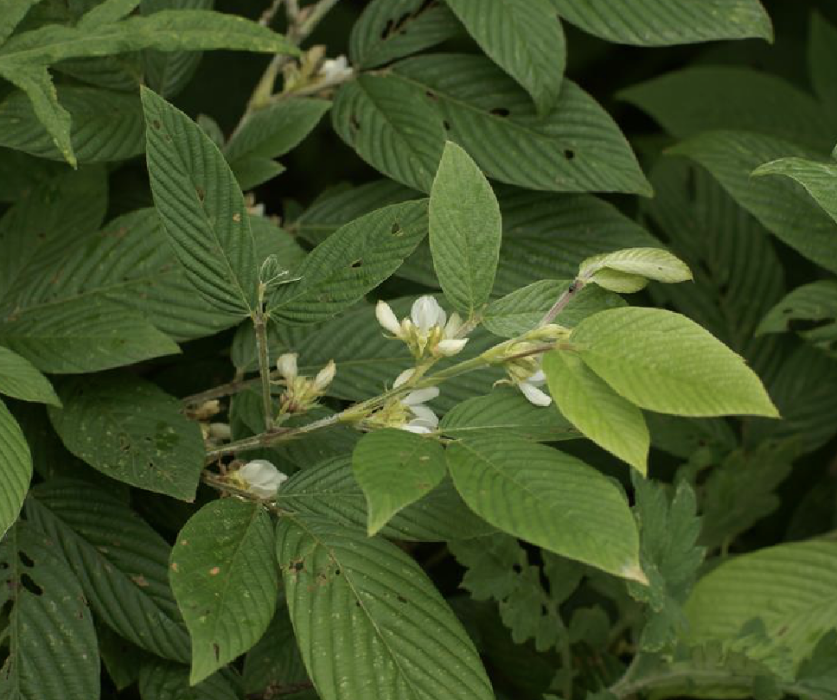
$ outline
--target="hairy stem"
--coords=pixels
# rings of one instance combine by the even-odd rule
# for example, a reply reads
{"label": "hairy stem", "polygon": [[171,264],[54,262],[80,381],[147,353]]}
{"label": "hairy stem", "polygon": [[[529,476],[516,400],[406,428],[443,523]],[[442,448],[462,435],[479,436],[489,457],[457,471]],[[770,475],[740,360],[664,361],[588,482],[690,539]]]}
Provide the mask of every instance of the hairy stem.
{"label": "hairy stem", "polygon": [[274,426],[271,392],[271,378],[268,341],[267,334],[267,317],[264,311],[263,292],[260,284],[259,307],[253,318],[258,351],[259,368],[265,424],[266,431],[270,431]]}

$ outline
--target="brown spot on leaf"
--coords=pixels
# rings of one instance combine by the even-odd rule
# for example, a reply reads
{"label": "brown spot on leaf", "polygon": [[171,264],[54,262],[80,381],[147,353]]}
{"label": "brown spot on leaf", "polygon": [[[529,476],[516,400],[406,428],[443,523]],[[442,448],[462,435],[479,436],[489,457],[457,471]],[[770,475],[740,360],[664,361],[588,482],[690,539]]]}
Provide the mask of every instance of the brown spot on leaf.
{"label": "brown spot on leaf", "polygon": [[220,572],[220,567],[216,566],[214,566],[209,570],[209,574],[212,576],[217,576]]}

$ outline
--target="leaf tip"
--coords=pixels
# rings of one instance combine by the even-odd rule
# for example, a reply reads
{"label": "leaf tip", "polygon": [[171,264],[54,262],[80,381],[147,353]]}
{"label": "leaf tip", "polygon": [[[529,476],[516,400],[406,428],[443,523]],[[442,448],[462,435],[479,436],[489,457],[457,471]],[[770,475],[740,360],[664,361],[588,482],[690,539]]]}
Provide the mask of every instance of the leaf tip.
{"label": "leaf tip", "polygon": [[623,578],[635,581],[643,585],[648,586],[650,585],[649,580],[639,564],[636,562],[630,562],[622,567],[619,574]]}

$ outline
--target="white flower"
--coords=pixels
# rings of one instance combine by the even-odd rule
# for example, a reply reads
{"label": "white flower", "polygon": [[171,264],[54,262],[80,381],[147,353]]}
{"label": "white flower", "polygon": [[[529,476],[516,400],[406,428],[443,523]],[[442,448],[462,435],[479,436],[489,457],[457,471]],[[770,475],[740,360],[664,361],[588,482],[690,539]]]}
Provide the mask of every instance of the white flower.
{"label": "white flower", "polygon": [[446,313],[433,296],[425,295],[418,298],[412,305],[410,316],[399,322],[390,306],[385,301],[379,301],[376,307],[376,317],[382,327],[407,344],[414,356],[419,359],[427,354],[446,357],[458,354],[467,345],[468,339],[457,337],[463,325],[462,318],[455,312],[448,318]]}
{"label": "white flower", "polygon": [[433,432],[438,427],[439,419],[431,409],[423,404],[438,397],[440,393],[438,387],[429,387],[411,392],[399,402],[406,407],[412,418],[400,428],[408,431],[421,434]]}
{"label": "white flower", "polygon": [[551,404],[552,398],[538,387],[546,383],[546,378],[543,370],[538,370],[526,379],[516,383],[525,397],[533,404],[540,407],[545,407]]}
{"label": "white flower", "polygon": [[246,485],[246,490],[262,499],[269,499],[274,497],[279,487],[288,477],[267,460],[257,459],[247,463],[235,473]]}
{"label": "white flower", "polygon": [[345,55],[341,55],[334,59],[329,59],[325,60],[320,70],[320,74],[325,81],[332,82],[338,82],[350,76],[353,72],[351,67],[349,67],[347,59]]}
{"label": "white flower", "polygon": [[435,298],[429,295],[425,295],[418,298],[411,307],[411,318],[416,327],[425,334],[434,326],[445,326],[447,317],[445,312],[438,303]]}
{"label": "white flower", "polygon": [[318,392],[323,392],[332,382],[336,374],[336,365],[334,361],[330,360],[325,367],[318,372],[313,382],[313,388]]}
{"label": "white flower", "polygon": [[297,364],[297,353],[285,353],[279,357],[276,364],[279,372],[288,383],[292,383],[296,378],[298,373]]}

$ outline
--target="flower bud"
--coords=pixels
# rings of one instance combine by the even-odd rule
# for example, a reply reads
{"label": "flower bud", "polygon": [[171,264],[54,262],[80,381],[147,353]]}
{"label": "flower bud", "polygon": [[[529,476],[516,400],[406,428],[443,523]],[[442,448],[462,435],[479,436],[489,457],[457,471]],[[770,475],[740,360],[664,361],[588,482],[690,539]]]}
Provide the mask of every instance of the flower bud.
{"label": "flower bud", "polygon": [[296,378],[298,374],[297,365],[297,353],[285,353],[278,358],[277,363],[277,369],[284,379],[289,383],[293,382]]}
{"label": "flower bud", "polygon": [[401,336],[401,325],[391,307],[384,300],[379,300],[376,307],[376,317],[380,325],[385,329],[397,337]]}
{"label": "flower bud", "polygon": [[467,337],[462,339],[446,339],[439,341],[436,347],[436,354],[448,357],[458,354],[464,348],[468,341]]}
{"label": "flower bud", "polygon": [[331,359],[327,364],[316,376],[313,383],[313,387],[316,392],[321,393],[330,385],[334,378],[336,373],[336,363]]}

